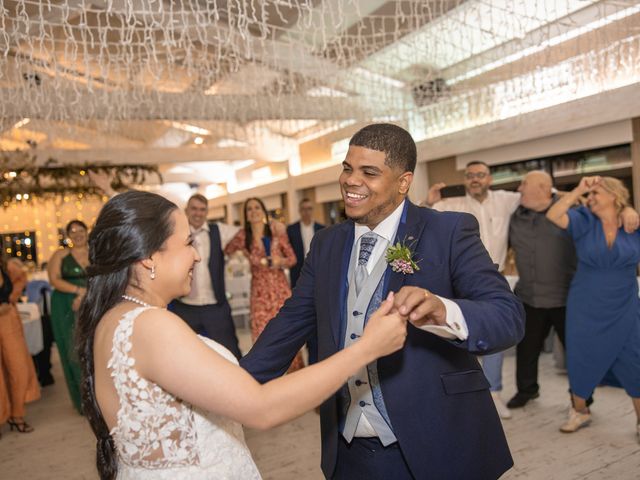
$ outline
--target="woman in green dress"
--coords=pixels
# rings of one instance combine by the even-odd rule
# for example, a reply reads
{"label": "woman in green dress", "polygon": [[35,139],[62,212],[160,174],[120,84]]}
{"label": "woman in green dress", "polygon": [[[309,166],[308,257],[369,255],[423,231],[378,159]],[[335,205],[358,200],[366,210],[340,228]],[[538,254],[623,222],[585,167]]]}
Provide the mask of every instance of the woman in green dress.
{"label": "woman in green dress", "polygon": [[83,297],[86,291],[86,278],[85,269],[88,264],[88,248],[87,243],[88,233],[86,224],[79,220],[73,220],[66,226],[66,234],[70,241],[70,248],[59,250],[53,255],[48,264],[48,271],[50,282],[54,289],[51,300],[51,317],[53,332],[62,365],[65,378],[72,402],[78,412],[82,414],[80,388],[81,374],[74,346],[76,315]]}

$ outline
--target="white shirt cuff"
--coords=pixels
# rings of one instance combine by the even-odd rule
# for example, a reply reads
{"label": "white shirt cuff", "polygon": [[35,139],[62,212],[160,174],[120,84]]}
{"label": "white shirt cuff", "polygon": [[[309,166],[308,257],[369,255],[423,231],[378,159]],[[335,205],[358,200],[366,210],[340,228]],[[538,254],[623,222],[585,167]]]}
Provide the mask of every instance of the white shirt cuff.
{"label": "white shirt cuff", "polygon": [[447,325],[424,325],[418,328],[447,339],[458,339],[462,341],[466,340],[468,337],[468,327],[463,314],[459,306],[454,302],[446,298],[438,296],[438,297],[444,304],[446,312],[446,321]]}

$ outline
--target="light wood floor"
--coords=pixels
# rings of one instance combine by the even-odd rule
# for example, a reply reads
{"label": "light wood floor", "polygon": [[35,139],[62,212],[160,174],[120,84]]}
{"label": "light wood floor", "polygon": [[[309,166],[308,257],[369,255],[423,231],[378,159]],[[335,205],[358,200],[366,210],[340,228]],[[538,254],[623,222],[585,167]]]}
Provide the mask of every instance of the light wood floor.
{"label": "light wood floor", "polygon": [[[540,364],[541,397],[520,410],[516,410],[512,419],[503,422],[516,465],[503,479],[614,480],[640,479],[640,446],[635,437],[635,417],[630,399],[619,389],[599,388],[595,395],[592,426],[570,435],[562,434],[557,429],[567,414],[567,377],[556,373],[551,354],[543,354]],[[97,479],[94,467],[95,443],[88,424],[72,410],[58,361],[53,370],[58,383],[43,390],[42,399],[28,406],[28,419],[37,430],[32,434],[20,435],[3,426],[0,442],[0,480],[73,479]],[[323,479],[319,469],[320,439],[318,417],[313,411],[292,422],[268,432],[246,431],[247,441],[262,475],[268,480]],[[503,395],[506,401],[514,392],[514,356],[506,356],[504,374],[505,389]],[[248,342],[248,333],[241,332],[241,343],[244,351]]]}

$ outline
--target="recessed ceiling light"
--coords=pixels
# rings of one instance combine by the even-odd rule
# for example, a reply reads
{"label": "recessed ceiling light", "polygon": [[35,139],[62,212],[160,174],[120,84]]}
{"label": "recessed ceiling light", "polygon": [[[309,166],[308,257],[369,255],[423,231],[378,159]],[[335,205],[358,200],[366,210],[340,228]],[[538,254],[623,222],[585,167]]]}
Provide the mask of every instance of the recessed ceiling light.
{"label": "recessed ceiling light", "polygon": [[248,143],[241,141],[229,138],[222,138],[224,139],[220,139],[217,143],[217,147],[220,148],[243,147],[247,147]]}
{"label": "recessed ceiling light", "polygon": [[204,140],[202,137],[198,136],[194,138],[194,142],[196,145],[200,145],[203,144]]}

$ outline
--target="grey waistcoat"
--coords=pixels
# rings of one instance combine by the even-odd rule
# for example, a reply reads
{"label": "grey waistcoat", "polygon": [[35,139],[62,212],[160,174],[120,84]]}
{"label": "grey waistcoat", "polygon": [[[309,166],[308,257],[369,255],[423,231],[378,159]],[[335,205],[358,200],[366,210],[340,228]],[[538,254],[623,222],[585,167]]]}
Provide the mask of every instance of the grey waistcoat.
{"label": "grey waistcoat", "polygon": [[[392,429],[380,388],[376,361],[360,369],[347,383],[348,393],[343,388],[343,393],[348,395],[348,407],[344,421],[343,435],[348,442],[352,441],[360,416],[364,415],[374,429],[382,444],[386,446],[397,441]],[[378,261],[361,289],[360,295],[356,297],[356,292],[354,281],[355,262],[352,255],[348,273],[349,282],[346,317],[347,322],[344,343],[345,348],[354,343],[362,335],[364,327],[369,317],[378,308],[382,301],[385,272],[387,265],[384,253]]]}

